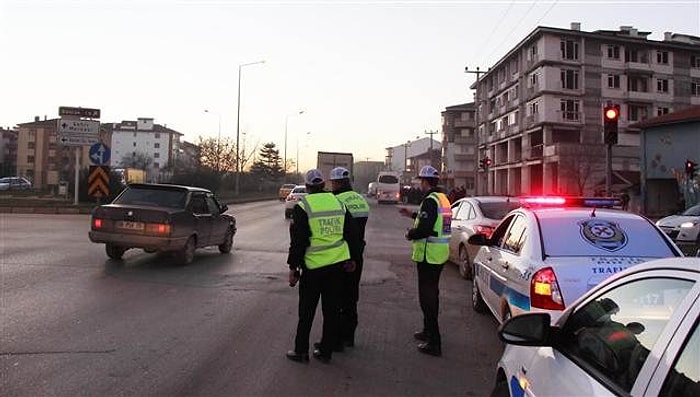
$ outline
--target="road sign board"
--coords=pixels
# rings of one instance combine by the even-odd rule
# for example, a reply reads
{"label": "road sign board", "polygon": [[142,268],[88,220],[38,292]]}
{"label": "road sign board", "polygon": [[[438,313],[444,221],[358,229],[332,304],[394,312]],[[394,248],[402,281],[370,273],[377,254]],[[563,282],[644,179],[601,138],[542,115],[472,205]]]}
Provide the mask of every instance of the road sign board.
{"label": "road sign board", "polygon": [[99,142],[99,137],[95,135],[59,135],[58,140],[62,145],[69,146],[86,146],[95,144]]}
{"label": "road sign board", "polygon": [[99,133],[99,128],[100,124],[99,121],[81,120],[62,119],[64,118],[58,120],[58,124],[57,129],[59,135],[93,135],[97,136]]}
{"label": "road sign board", "polygon": [[91,162],[96,165],[108,165],[111,154],[110,147],[102,143],[96,143],[91,146],[89,150],[89,157]]}
{"label": "road sign board", "polygon": [[110,167],[106,166],[90,166],[88,180],[88,195],[97,199],[109,196],[109,177]]}
{"label": "road sign board", "polygon": [[68,107],[60,106],[59,109],[59,116],[69,116],[100,119],[100,109],[96,109],[76,107]]}

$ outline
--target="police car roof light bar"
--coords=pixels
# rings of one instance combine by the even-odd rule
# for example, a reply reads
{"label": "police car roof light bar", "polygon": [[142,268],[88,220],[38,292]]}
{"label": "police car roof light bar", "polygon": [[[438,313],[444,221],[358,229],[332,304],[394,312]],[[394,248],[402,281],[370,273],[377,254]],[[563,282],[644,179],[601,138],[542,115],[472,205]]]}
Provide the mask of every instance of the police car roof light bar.
{"label": "police car roof light bar", "polygon": [[526,197],[521,197],[520,202],[523,206],[528,207],[540,206],[547,207],[582,207],[605,208],[611,208],[615,206],[620,206],[622,203],[620,199],[608,197],[574,197],[552,196],[528,196]]}

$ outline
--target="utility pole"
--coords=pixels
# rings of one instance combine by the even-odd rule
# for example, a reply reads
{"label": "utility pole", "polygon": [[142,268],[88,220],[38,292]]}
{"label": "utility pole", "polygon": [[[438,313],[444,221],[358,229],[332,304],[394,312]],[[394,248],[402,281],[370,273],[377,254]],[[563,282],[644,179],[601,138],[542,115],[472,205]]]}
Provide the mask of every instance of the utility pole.
{"label": "utility pole", "polygon": [[433,156],[433,135],[438,134],[438,131],[434,131],[430,130],[431,131],[425,131],[424,130],[425,134],[430,135],[430,160],[430,165],[434,167]]}
{"label": "utility pole", "polygon": [[[471,71],[465,66],[465,73],[469,73],[476,74],[475,106],[475,124],[476,152],[476,156],[474,176],[474,189],[475,195],[479,195],[479,166],[480,162],[479,147],[480,144],[479,139],[479,102],[480,104],[479,91],[481,73],[482,74],[487,72],[481,71],[478,66],[475,71]],[[488,174],[486,174],[487,180],[486,184],[488,189]]]}

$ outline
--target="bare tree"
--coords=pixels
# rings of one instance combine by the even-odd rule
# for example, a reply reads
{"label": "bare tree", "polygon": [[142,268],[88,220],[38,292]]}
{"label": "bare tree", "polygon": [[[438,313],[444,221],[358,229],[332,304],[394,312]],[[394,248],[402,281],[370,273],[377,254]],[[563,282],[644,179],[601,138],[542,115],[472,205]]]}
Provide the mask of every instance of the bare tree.
{"label": "bare tree", "polygon": [[577,191],[573,194],[583,195],[587,185],[593,176],[599,175],[604,171],[605,157],[604,146],[593,144],[561,144],[559,156],[559,171],[561,179],[567,181],[567,186],[574,186]]}
{"label": "bare tree", "polygon": [[209,168],[218,172],[235,172],[235,162],[236,154],[235,145],[229,137],[220,138],[204,138],[200,136],[198,139],[198,144],[200,151],[200,161],[202,166]]}
{"label": "bare tree", "polygon": [[127,156],[123,158],[120,162],[120,166],[126,168],[134,168],[138,169],[145,170],[153,163],[153,158],[148,154],[141,152],[135,152],[131,157]]}

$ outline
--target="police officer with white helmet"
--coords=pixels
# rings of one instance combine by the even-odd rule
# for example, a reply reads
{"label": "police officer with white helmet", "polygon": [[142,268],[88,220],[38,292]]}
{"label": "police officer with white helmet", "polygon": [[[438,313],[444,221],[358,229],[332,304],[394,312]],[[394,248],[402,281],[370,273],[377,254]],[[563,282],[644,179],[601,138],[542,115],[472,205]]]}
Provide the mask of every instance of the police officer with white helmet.
{"label": "police officer with white helmet", "polygon": [[438,324],[439,302],[439,281],[443,266],[447,261],[449,253],[448,245],[451,231],[451,209],[449,200],[438,186],[440,174],[434,167],[428,165],[421,168],[418,176],[421,182],[420,188],[425,193],[418,212],[413,212],[405,208],[399,210],[402,215],[414,218],[414,226],[406,232],[405,237],[412,242],[412,259],[417,263],[419,291],[419,301],[424,317],[422,330],[413,334],[414,338],[421,342],[417,347],[420,352],[435,356],[441,356],[441,337]]}

